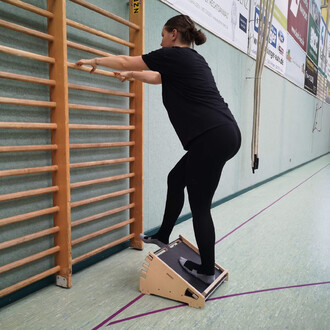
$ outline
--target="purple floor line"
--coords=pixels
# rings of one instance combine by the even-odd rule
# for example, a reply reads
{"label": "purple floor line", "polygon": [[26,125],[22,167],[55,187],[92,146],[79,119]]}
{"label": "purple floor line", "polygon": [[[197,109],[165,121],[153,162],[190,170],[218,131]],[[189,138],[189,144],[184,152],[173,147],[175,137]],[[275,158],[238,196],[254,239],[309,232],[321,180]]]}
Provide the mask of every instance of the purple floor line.
{"label": "purple floor line", "polygon": [[[207,302],[211,301],[220,300],[228,298],[231,298],[239,296],[255,294],[273,291],[285,290],[288,289],[305,287],[312,286],[318,286],[323,285],[330,284],[330,281],[326,281],[328,282],[323,282],[306,284],[296,285],[281,287],[258,290],[240,293],[223,296],[208,299]],[[153,311],[141,314],[136,315],[126,318],[119,320],[114,321],[109,323],[107,326],[109,326],[131,320],[158,313],[166,311],[173,309],[184,307],[188,307],[187,306],[186,304],[179,304],[181,305],[176,305],[171,307],[160,309]]]}
{"label": "purple floor line", "polygon": [[125,310],[137,301],[144,296],[144,294],[140,294],[139,296],[134,299],[126,305],[117,311],[117,312],[113,314],[101,323],[92,329],[92,330],[96,330],[98,329],[115,317],[123,311]]}
{"label": "purple floor line", "polygon": [[[219,243],[226,238],[252,220],[260,214],[275,204],[300,186],[309,180],[314,176],[323,170],[330,165],[330,163],[328,163],[328,164],[312,175],[306,179],[298,185],[269,205],[247,220],[226,235],[221,238],[220,240],[216,241],[215,245]],[[145,295],[141,294],[119,310],[104,321],[94,328],[91,330],[95,330],[98,329],[104,325],[106,323],[125,310]],[[154,311],[149,313],[139,314],[142,316],[136,316],[139,317],[147,315],[154,313],[157,313],[158,311]],[[182,307],[186,305],[178,305],[173,307],[172,307],[165,309],[165,310]],[[123,320],[119,320],[119,321],[115,321],[110,323],[109,325],[114,324],[119,322],[123,322]],[[223,298],[219,297],[221,298],[212,298],[208,300],[223,299]],[[241,294],[236,294],[239,295],[247,294],[248,293],[243,293]],[[137,317],[132,317],[128,319],[136,318]],[[159,310],[159,311],[163,311],[164,310]],[[324,283],[328,283],[330,282],[326,282]],[[267,290],[271,290],[273,289],[269,289]]]}
{"label": "purple floor line", "polygon": [[227,237],[229,236],[240,228],[242,227],[249,222],[259,215],[272,206],[278,202],[292,192],[305,183],[317,174],[323,170],[330,165],[330,163],[328,163],[328,164],[315,173],[311,176],[306,179],[298,185],[290,190],[290,191],[280,197],[275,201],[266,207],[250,218],[237,227],[226,235],[222,237],[222,238],[215,242],[215,245],[219,243]]}

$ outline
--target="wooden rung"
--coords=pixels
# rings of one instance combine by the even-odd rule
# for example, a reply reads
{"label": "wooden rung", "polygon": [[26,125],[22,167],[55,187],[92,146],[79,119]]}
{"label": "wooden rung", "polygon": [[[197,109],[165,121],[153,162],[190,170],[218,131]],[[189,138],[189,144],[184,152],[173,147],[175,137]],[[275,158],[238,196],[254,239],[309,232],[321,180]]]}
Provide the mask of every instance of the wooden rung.
{"label": "wooden rung", "polygon": [[[91,69],[87,67],[83,66],[77,66],[73,63],[68,62],[67,64],[68,68],[69,68],[82,71],[89,72],[90,72]],[[94,73],[95,74],[103,75],[106,76],[111,77],[115,77],[114,73],[104,70],[96,69]]]}
{"label": "wooden rung", "polygon": [[128,26],[136,30],[140,30],[140,27],[136,24],[135,24],[116,15],[112,13],[94,5],[90,3],[83,0],[71,0],[71,1],[87,8],[105,16],[114,20],[118,22]]}
{"label": "wooden rung", "polygon": [[0,250],[2,250],[11,247],[40,238],[59,232],[60,228],[58,226],[38,232],[28,235],[11,240],[1,243],[0,244]]}
{"label": "wooden rung", "polygon": [[36,37],[46,40],[51,41],[55,40],[53,39],[55,38],[51,35],[32,29],[16,24],[0,19],[0,26],[19,32],[23,33]]}
{"label": "wooden rung", "polygon": [[4,46],[0,46],[0,52],[2,52],[11,55],[27,58],[43,62],[50,63],[55,63],[55,59],[50,57],[37,54],[30,52],[25,51],[9,47]]}
{"label": "wooden rung", "polygon": [[21,175],[32,174],[48,172],[53,172],[58,170],[58,166],[56,165],[54,165],[52,166],[37,167],[31,168],[16,169],[10,170],[4,170],[0,171],[0,177],[5,177],[10,176]]}
{"label": "wooden rung", "polygon": [[[108,165],[121,163],[128,162],[132,162],[136,159],[133,157],[128,157],[130,158],[125,158],[109,160],[105,160],[88,162],[76,163],[70,164],[70,169],[80,168],[87,167],[95,166]],[[1,175],[1,170],[0,173]]]}
{"label": "wooden rung", "polygon": [[[91,69],[85,66],[76,66],[74,63],[68,62],[67,63],[68,68],[69,68],[82,71],[89,72],[90,72]],[[94,74],[97,74],[110,77],[115,77],[114,73],[109,71],[98,69],[97,68],[94,72]],[[134,81],[134,79],[133,78],[129,78],[128,81]]]}
{"label": "wooden rung", "polygon": [[83,181],[69,184],[71,189],[79,188],[96,184],[98,184],[116,181],[119,180],[121,180],[133,177],[136,174],[132,173],[128,173],[128,174],[114,176],[97,179],[85,181]]}
{"label": "wooden rung", "polygon": [[119,96],[128,97],[135,97],[135,93],[125,92],[118,91],[100,88],[88,86],[84,85],[76,84],[69,83],[68,86],[69,89],[73,89],[78,90],[91,92],[103,94]]}
{"label": "wooden rung", "polygon": [[0,147],[0,153],[19,152],[39,151],[45,151],[56,150],[58,149],[57,145],[53,144],[55,145],[32,145],[12,146],[8,146]]}
{"label": "wooden rung", "polygon": [[45,17],[52,18],[54,17],[53,13],[52,13],[48,11],[32,5],[19,0],[2,0],[2,1],[12,5],[16,6],[20,8],[34,13]]}
{"label": "wooden rung", "polygon": [[72,240],[72,246],[74,246],[81,243],[94,238],[105,234],[110,232],[128,225],[134,222],[134,219],[129,219],[131,220],[124,221],[120,223],[114,225],[100,230],[90,234],[84,236],[74,240]]}
{"label": "wooden rung", "polygon": [[34,83],[47,85],[51,86],[55,86],[56,85],[56,81],[54,80],[46,79],[30,76],[18,74],[11,73],[3,71],[0,71],[0,78],[11,79],[25,82],[29,82]]}
{"label": "wooden rung", "polygon": [[7,201],[22,198],[40,195],[44,194],[51,193],[59,191],[59,187],[57,186],[53,186],[55,187],[51,187],[36,189],[30,190],[7,194],[0,195],[0,202],[3,201]]}
{"label": "wooden rung", "polygon": [[135,128],[135,126],[129,125],[100,125],[82,124],[69,124],[69,129],[82,130],[134,130]]}
{"label": "wooden rung", "polygon": [[113,54],[109,53],[90,47],[77,43],[69,41],[67,41],[67,45],[68,47],[80,50],[94,54],[105,57],[110,56]]}
{"label": "wooden rung", "polygon": [[44,272],[34,276],[28,279],[22,281],[16,284],[4,289],[0,291],[0,298],[11,293],[20,289],[31,284],[49,276],[58,273],[60,270],[60,266],[56,266],[56,267],[50,269]]}
{"label": "wooden rung", "polygon": [[100,219],[105,217],[111,215],[130,209],[134,208],[135,204],[133,203],[130,204],[125,206],[120,207],[107,211],[97,214],[78,220],[72,222],[71,225],[72,228],[86,223]]}
{"label": "wooden rung", "polygon": [[72,260],[72,264],[75,264],[88,258],[97,254],[113,247],[120,244],[125,242],[133,238],[134,238],[135,235],[134,234],[130,234],[128,235],[104,246],[87,253]]}
{"label": "wooden rung", "polygon": [[119,38],[98,30],[69,19],[66,19],[67,25],[81,30],[98,36],[129,47],[134,48],[135,46],[135,44]]}
{"label": "wooden rung", "polygon": [[0,97],[0,103],[6,104],[21,105],[27,106],[44,107],[55,108],[56,106],[56,102],[42,101],[26,99],[11,98],[5,97]]}
{"label": "wooden rung", "polygon": [[50,249],[44,251],[25,258],[0,267],[0,274],[14,269],[25,265],[27,264],[43,258],[50,255],[57,253],[60,249],[59,245]]}
{"label": "wooden rung", "polygon": [[55,129],[57,128],[57,124],[53,123],[47,124],[49,123],[36,123],[16,122],[0,122],[0,128],[4,128],[21,129]]}
{"label": "wooden rung", "polygon": [[[75,144],[70,144],[70,149],[79,149],[98,148],[106,148],[119,147],[134,146],[135,144],[134,140],[129,142],[120,142],[102,143],[93,143]],[[1,146],[0,148],[0,153],[1,151]]]}
{"label": "wooden rung", "polygon": [[127,189],[111,193],[98,196],[86,199],[71,203],[71,208],[74,208],[80,206],[87,205],[92,203],[101,201],[107,199],[133,193],[135,190],[135,188],[131,188]]}
{"label": "wooden rung", "polygon": [[73,104],[69,104],[69,109],[74,110],[96,111],[106,112],[123,113],[134,114],[136,110],[132,109],[125,109],[108,107],[96,106],[89,105]]}
{"label": "wooden rung", "polygon": [[59,207],[58,206],[54,206],[54,207],[49,208],[24,214],[6,218],[0,219],[0,227],[6,225],[24,221],[41,216],[55,213],[59,211]]}

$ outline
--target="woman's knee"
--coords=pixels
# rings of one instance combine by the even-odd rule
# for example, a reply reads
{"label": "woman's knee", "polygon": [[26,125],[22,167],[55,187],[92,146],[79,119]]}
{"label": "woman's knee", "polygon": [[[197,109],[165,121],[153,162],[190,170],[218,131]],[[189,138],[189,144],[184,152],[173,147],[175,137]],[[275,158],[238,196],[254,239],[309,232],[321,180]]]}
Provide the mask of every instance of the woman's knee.
{"label": "woman's knee", "polygon": [[174,168],[175,169],[172,169],[168,175],[167,179],[167,183],[168,187],[173,187],[182,188],[182,190],[185,186],[185,182],[183,173],[181,173]]}

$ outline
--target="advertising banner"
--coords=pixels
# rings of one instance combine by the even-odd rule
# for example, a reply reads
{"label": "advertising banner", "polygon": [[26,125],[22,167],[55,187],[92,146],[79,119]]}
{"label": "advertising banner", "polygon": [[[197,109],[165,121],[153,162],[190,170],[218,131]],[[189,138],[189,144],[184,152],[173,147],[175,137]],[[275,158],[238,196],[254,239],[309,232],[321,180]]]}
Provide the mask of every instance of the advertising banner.
{"label": "advertising banner", "polygon": [[308,38],[307,50],[307,54],[312,60],[318,66],[319,48],[320,25],[320,12],[315,1],[316,0],[310,0],[309,17]]}
{"label": "advertising banner", "polygon": [[291,35],[287,35],[287,42],[286,69],[285,76],[299,86],[304,89],[305,77],[306,54],[294,39]]}
{"label": "advertising banner", "polygon": [[306,53],[307,49],[307,42],[308,22],[309,0],[289,0],[288,5],[288,17],[287,30],[288,32]]}
{"label": "advertising banner", "polygon": [[330,104],[330,83],[328,79],[326,82],[326,87],[327,85],[326,90],[326,94],[325,96],[326,100],[325,98],[326,103]]}
{"label": "advertising banner", "polygon": [[197,23],[203,27],[234,46],[247,53],[248,41],[249,4],[249,0],[170,0],[161,0],[181,13],[189,16]]}
{"label": "advertising banner", "polygon": [[319,46],[319,50],[318,65],[319,69],[322,73],[326,75],[326,68],[327,50],[326,43],[325,45],[326,40],[326,36],[328,32],[326,26],[326,24],[322,16],[321,18],[320,33]]}
{"label": "advertising banner", "polygon": [[[276,0],[275,4],[274,15],[272,23],[267,50],[265,65],[282,74],[283,76],[285,73],[286,63],[287,41],[287,34],[286,30],[287,26],[287,18],[288,2],[285,0]],[[260,1],[257,2],[252,0],[251,4],[254,8],[254,18],[253,39],[251,47],[250,46],[251,51],[250,55],[252,55],[255,59],[257,51],[257,45],[259,22],[259,17],[260,13],[259,6]]]}
{"label": "advertising banner", "polygon": [[324,102],[325,102],[326,98],[327,78],[322,74],[323,73],[319,71],[318,73],[317,90],[317,97]]}
{"label": "advertising banner", "polygon": [[315,95],[317,94],[317,81],[318,69],[315,64],[311,61],[308,56],[306,56],[306,60],[305,79],[305,89],[309,91]]}
{"label": "advertising banner", "polygon": [[328,32],[328,36],[327,49],[327,54],[326,75],[328,80],[330,80],[330,32]]}

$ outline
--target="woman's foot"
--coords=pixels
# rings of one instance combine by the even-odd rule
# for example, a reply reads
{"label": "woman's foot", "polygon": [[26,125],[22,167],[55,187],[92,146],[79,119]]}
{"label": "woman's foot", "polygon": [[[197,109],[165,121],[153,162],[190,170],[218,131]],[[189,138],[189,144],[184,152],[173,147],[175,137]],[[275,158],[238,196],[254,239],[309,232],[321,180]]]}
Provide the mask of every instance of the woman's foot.
{"label": "woman's foot", "polygon": [[211,284],[215,279],[215,275],[213,274],[214,275],[203,274],[199,269],[200,267],[201,266],[193,262],[182,257],[181,258],[180,256],[179,261],[184,270],[195,277],[207,284]]}
{"label": "woman's foot", "polygon": [[164,243],[155,237],[153,236],[147,236],[141,233],[139,236],[143,242],[147,243],[148,244],[155,244],[159,246],[161,248],[168,246],[166,245],[168,244]]}

